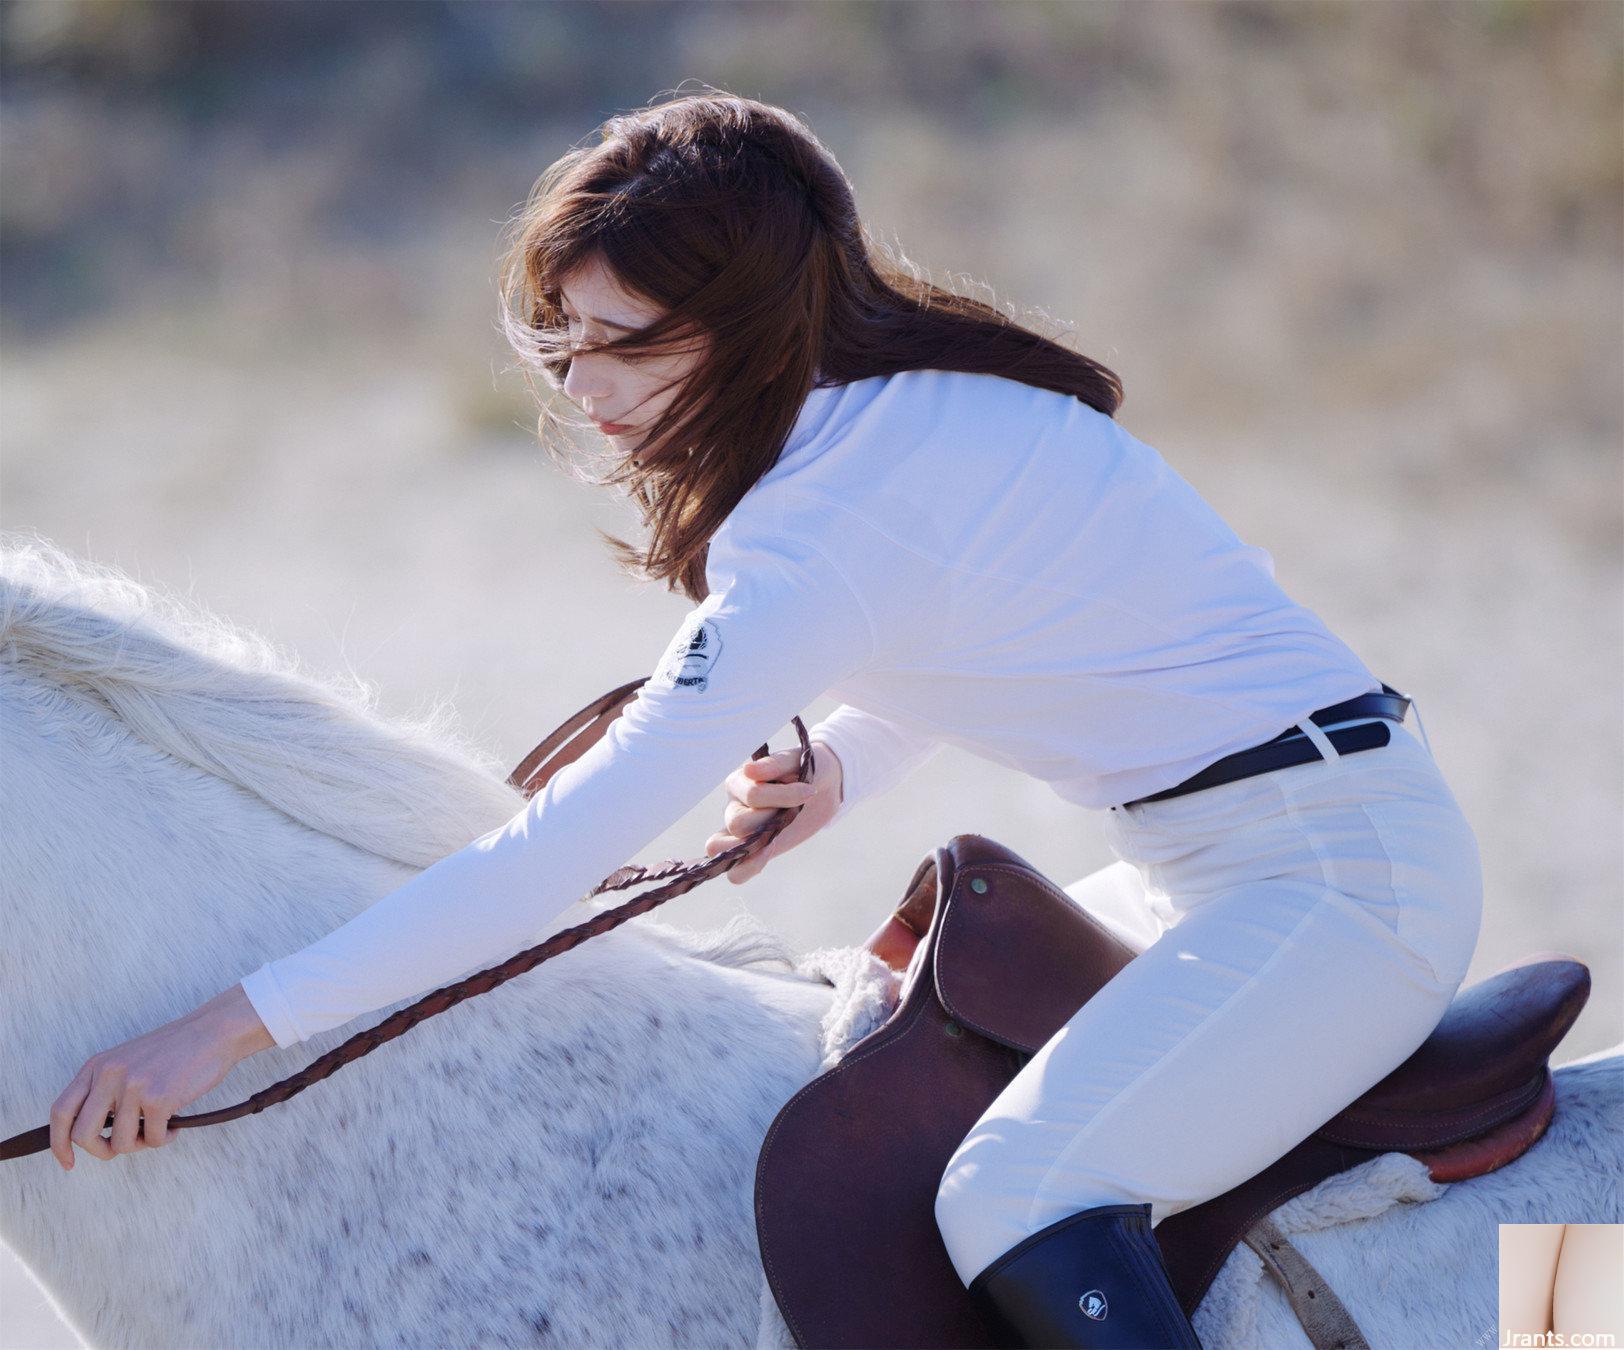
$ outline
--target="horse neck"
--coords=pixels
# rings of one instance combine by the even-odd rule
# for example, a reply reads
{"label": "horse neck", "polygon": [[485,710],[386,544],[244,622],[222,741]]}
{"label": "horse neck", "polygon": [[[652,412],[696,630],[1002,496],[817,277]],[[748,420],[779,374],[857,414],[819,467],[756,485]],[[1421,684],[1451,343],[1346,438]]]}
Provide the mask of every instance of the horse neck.
{"label": "horse neck", "polygon": [[[165,1344],[185,1324],[203,1341],[258,1318],[264,1263],[249,1254],[273,1231],[286,1248],[271,1275],[301,1281],[342,1225],[388,1213],[396,1227],[380,1241],[435,1245],[430,1232],[408,1238],[412,1223],[436,1224],[434,1188],[444,1181],[446,1206],[470,1189],[491,1210],[560,1207],[576,1195],[604,1140],[633,1120],[658,1120],[672,1076],[723,1101],[759,1095],[760,1112],[794,1088],[794,1043],[815,1037],[818,1005],[809,1001],[790,1022],[772,1003],[784,981],[696,961],[628,924],[432,1020],[281,1106],[239,1122],[182,1131],[165,1149],[101,1161],[80,1152],[73,1174],[63,1174],[46,1154],[15,1162],[0,1192],[0,1234],[95,1343]],[[92,704],[54,689],[22,688],[0,673],[6,769],[1,789],[0,886],[8,939],[0,947],[0,1032],[9,1060],[0,1080],[0,1124],[8,1134],[39,1123],[85,1059],[187,1012],[262,963],[318,938],[403,881],[411,872],[303,827],[239,789],[145,745]],[[298,1045],[253,1056],[181,1114],[239,1102],[378,1018],[363,1018]],[[198,1313],[194,1324],[176,1314],[206,1287],[227,1311]],[[704,1215],[707,1198],[674,1185],[671,1203]],[[409,1214],[389,1210],[391,1187],[411,1186]],[[314,1290],[281,1300],[295,1307],[321,1301]],[[383,1292],[365,1302],[375,1316],[389,1304]],[[720,1228],[734,1221],[720,1207],[707,1222]],[[511,1168],[527,1168],[522,1194]]]}

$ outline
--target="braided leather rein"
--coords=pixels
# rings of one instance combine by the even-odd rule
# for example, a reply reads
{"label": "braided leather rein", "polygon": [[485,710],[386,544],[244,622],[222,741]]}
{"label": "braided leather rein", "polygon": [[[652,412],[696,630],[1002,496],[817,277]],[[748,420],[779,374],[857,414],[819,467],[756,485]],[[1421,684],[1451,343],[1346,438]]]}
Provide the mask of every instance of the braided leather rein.
{"label": "braided leather rein", "polygon": [[[428,994],[321,1055],[302,1070],[229,1107],[171,1119],[168,1124],[177,1129],[216,1124],[251,1115],[286,1100],[426,1020],[464,1000],[486,992],[598,934],[603,933],[728,870],[765,846],[799,814],[800,805],[779,809],[778,816],[747,839],[704,860],[668,860],[651,869],[629,864],[618,869],[582,898],[660,880],[667,883],[555,934],[509,959]],[[530,799],[560,769],[573,762],[597,742],[649,677],[644,676],[615,688],[578,711],[527,754],[506,780]],[[0,1162],[49,1149],[49,1124],[19,1133],[0,1142]],[[799,716],[792,719],[802,746],[795,781],[811,782],[813,756],[807,732]],[[765,743],[750,756],[760,760],[770,752]],[[111,1128],[115,1115],[110,1111],[103,1129]]]}

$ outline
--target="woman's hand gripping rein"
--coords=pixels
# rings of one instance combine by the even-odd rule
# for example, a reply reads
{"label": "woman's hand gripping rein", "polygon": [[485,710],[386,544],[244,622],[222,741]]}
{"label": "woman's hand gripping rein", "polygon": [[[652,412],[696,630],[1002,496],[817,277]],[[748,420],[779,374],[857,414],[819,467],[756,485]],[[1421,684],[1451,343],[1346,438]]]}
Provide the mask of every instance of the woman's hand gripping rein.
{"label": "woman's hand gripping rein", "polygon": [[[89,1058],[52,1105],[49,1122],[50,1150],[64,1171],[73,1169],[73,1144],[100,1161],[169,1144],[181,1132],[168,1124],[169,1119],[218,1084],[242,1060],[276,1044],[239,982],[187,1014]],[[102,1133],[113,1116],[110,1136]]]}
{"label": "woman's hand gripping rein", "polygon": [[753,878],[773,858],[807,840],[831,820],[842,802],[843,772],[837,755],[823,742],[812,741],[813,767],[811,783],[795,782],[800,749],[786,749],[758,759],[747,760],[724,781],[729,799],[724,811],[724,827],[705,842],[707,857],[736,845],[765,826],[784,807],[802,806],[798,815],[765,849],[728,870],[727,877],[735,885]]}

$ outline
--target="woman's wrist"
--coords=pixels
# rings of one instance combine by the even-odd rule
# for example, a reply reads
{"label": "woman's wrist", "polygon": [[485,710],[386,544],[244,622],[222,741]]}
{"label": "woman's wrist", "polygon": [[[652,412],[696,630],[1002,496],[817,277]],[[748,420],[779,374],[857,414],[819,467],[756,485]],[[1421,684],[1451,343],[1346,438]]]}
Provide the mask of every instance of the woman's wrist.
{"label": "woman's wrist", "polygon": [[843,790],[844,781],[843,774],[843,767],[838,755],[823,741],[814,739],[809,742],[814,752],[814,764],[821,756],[832,762],[835,776],[837,780],[837,790],[836,795],[837,803],[844,803]]}
{"label": "woman's wrist", "polygon": [[274,1038],[256,1011],[239,981],[195,1009],[192,1017],[209,1021],[223,1042],[231,1048],[239,1061],[276,1045]]}

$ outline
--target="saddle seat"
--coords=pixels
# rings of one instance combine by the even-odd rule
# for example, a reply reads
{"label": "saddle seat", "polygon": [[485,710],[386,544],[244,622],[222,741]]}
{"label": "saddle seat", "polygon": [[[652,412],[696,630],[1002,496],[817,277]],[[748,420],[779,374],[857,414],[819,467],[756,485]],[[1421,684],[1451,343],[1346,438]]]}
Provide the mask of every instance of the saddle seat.
{"label": "saddle seat", "polygon": [[[987,1346],[999,1343],[957,1277],[934,1222],[934,1195],[947,1161],[978,1117],[1034,1053],[1137,954],[1056,885],[1010,850],[983,836],[963,833],[919,863],[897,908],[865,945],[903,976],[896,1006],[884,1023],[849,1048],[838,1063],[799,1090],[773,1119],[758,1156],[755,1193],[758,1242],[770,1288],[798,1346]],[[1431,1035],[1410,1057],[1265,1169],[1227,1192],[1164,1218],[1153,1230],[1181,1305],[1190,1316],[1233,1248],[1278,1206],[1327,1177],[1398,1149],[1421,1159],[1438,1182],[1479,1175],[1515,1159],[1542,1135],[1556,1104],[1548,1058],[1585,1005],[1591,983],[1585,965],[1558,953],[1529,957],[1459,992]]]}
{"label": "saddle seat", "polygon": [[[1510,1103],[1535,1101],[1549,1055],[1565,1034],[1588,996],[1588,970],[1561,953],[1540,953],[1526,957],[1460,992],[1430,1036],[1408,1059],[1320,1128],[1319,1134],[1358,1146],[1392,1149],[1426,1148],[1482,1131],[1485,1119],[1503,1113]],[[936,978],[945,1006],[963,1008],[965,1022],[1028,1056],[1042,1044],[1030,1017],[1032,985],[988,980],[969,966],[979,959],[975,932],[936,953]],[[934,856],[920,866],[902,903],[865,945],[909,977],[935,913],[939,888]],[[1068,960],[1082,955],[1084,968],[1116,973],[1134,953],[1090,918],[1067,947]],[[1074,900],[1006,849],[981,836],[957,836],[958,863],[1013,864],[1028,874],[1023,880],[1052,893],[1052,898],[1088,916]],[[989,972],[996,966],[996,954],[986,953]],[[1073,1010],[1104,985],[1102,979]]]}

